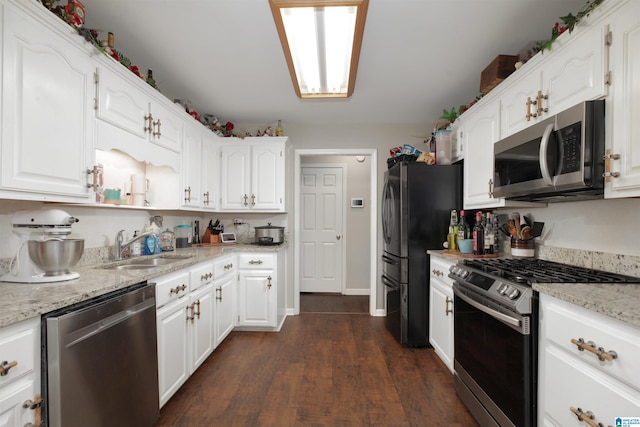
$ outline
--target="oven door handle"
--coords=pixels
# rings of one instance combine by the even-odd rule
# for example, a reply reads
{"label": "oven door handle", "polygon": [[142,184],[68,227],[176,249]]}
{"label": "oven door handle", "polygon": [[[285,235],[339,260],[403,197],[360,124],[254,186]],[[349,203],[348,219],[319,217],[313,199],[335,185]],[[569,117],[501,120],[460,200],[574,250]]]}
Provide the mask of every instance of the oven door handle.
{"label": "oven door handle", "polygon": [[521,320],[507,315],[492,309],[480,303],[466,295],[460,292],[455,292],[455,294],[466,302],[474,307],[479,310],[507,324],[520,328],[522,323]]}

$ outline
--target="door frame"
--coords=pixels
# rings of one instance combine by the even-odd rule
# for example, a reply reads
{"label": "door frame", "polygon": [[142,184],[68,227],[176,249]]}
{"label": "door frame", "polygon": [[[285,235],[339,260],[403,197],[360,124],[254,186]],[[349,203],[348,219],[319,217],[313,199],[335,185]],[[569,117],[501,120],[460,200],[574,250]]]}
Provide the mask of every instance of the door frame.
{"label": "door frame", "polygon": [[[378,316],[383,315],[377,309],[377,215],[378,211],[377,184],[377,149],[296,149],[294,159],[294,228],[295,232],[294,239],[294,248],[300,248],[299,232],[301,219],[300,215],[301,165],[301,157],[316,156],[364,156],[369,159],[370,187],[371,191],[369,196],[371,207],[370,216],[370,260],[369,273],[370,279],[369,312],[370,316]],[[294,314],[300,314],[300,286],[299,282],[300,266],[300,257],[294,250],[294,287]],[[342,255],[346,257],[346,252]]]}

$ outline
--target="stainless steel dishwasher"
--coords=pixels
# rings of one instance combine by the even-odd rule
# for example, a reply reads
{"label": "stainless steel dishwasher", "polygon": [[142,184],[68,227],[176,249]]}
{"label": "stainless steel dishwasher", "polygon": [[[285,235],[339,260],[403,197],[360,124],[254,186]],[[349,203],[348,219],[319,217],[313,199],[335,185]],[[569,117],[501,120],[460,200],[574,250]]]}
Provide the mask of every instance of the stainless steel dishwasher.
{"label": "stainless steel dishwasher", "polygon": [[155,292],[155,285],[146,282],[43,315],[42,327],[43,359],[42,384],[46,425],[50,427],[103,426],[136,427],[153,426],[159,415]]}

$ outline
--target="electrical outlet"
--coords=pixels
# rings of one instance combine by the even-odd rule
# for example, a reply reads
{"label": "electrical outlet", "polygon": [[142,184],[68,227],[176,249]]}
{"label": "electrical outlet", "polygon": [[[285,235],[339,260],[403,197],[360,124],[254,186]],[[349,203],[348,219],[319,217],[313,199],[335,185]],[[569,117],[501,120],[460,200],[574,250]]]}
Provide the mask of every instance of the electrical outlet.
{"label": "electrical outlet", "polygon": [[233,224],[235,225],[239,225],[244,223],[243,219],[241,218],[236,218],[233,220]]}

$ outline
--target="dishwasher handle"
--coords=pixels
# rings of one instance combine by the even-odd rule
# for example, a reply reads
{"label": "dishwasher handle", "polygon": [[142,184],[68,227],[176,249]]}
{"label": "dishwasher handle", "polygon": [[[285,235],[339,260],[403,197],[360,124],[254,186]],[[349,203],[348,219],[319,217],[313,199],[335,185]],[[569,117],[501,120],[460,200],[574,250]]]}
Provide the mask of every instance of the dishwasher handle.
{"label": "dishwasher handle", "polygon": [[155,298],[149,298],[133,306],[84,327],[76,331],[71,333],[65,337],[65,347],[71,347],[91,337],[133,317],[146,310],[150,309],[155,309]]}

